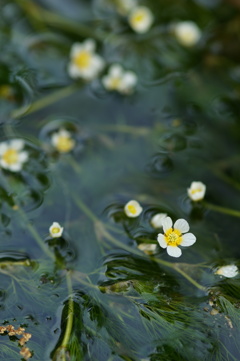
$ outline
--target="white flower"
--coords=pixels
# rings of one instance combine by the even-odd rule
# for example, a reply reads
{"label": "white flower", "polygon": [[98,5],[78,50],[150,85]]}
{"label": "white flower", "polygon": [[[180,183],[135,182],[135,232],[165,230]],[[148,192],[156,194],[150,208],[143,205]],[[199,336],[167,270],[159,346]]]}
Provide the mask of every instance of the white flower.
{"label": "white flower", "polygon": [[138,202],[134,200],[131,200],[125,205],[124,210],[125,214],[129,217],[133,218],[138,217],[141,213],[143,209],[142,208]]}
{"label": "white flower", "polygon": [[162,220],[164,234],[159,233],[157,238],[159,245],[163,248],[167,248],[167,252],[170,256],[175,257],[180,257],[182,253],[181,249],[178,247],[179,245],[187,247],[193,245],[196,241],[196,236],[191,233],[185,233],[189,231],[189,225],[187,221],[183,219],[179,219],[173,224],[171,217],[167,217]]}
{"label": "white flower", "polygon": [[65,153],[69,152],[74,148],[75,144],[75,140],[71,138],[71,133],[64,129],[60,129],[59,131],[54,133],[51,138],[51,142],[54,147],[61,153]]}
{"label": "white flower", "polygon": [[116,1],[117,7],[117,9],[119,13],[123,15],[127,15],[131,9],[132,10],[137,4],[137,1],[135,0],[118,0]]}
{"label": "white flower", "polygon": [[196,44],[199,40],[201,36],[201,31],[197,25],[194,22],[190,21],[182,21],[184,22],[180,22],[174,26],[174,32],[177,39],[182,45],[187,46],[192,46]]}
{"label": "white flower", "polygon": [[108,90],[113,91],[117,91],[124,94],[128,94],[132,93],[133,90],[136,85],[137,81],[137,77],[135,73],[131,71],[124,71],[121,65],[115,64],[114,64],[110,67],[108,75],[104,76],[102,80],[104,87]]}
{"label": "white flower", "polygon": [[61,225],[57,222],[53,222],[49,229],[49,234],[50,232],[51,237],[56,238],[62,237],[61,236],[63,232],[64,228],[60,226]]}
{"label": "white flower", "polygon": [[150,255],[154,253],[155,253],[157,246],[156,244],[152,244],[142,243],[138,245],[138,249],[139,249],[145,253]]}
{"label": "white flower", "polygon": [[21,150],[23,149],[25,144],[23,140],[21,139],[15,139],[13,140],[12,140],[0,143],[0,166],[5,169],[7,169],[13,172],[16,172],[21,171],[22,167],[23,169],[23,164],[28,160],[29,156],[28,157],[28,152]]}
{"label": "white flower", "polygon": [[156,214],[151,218],[150,222],[152,226],[152,227],[157,229],[162,227],[162,223],[163,219],[167,217],[167,214],[165,213],[158,213]]}
{"label": "white flower", "polygon": [[227,266],[223,266],[218,269],[215,273],[215,274],[227,277],[227,278],[231,278],[235,277],[238,273],[238,267],[235,265],[225,265]]}
{"label": "white flower", "polygon": [[71,49],[70,56],[70,63],[68,67],[68,71],[71,78],[82,78],[86,80],[90,80],[96,77],[103,68],[104,66],[104,60],[100,56],[95,53],[95,41],[91,39],[87,39],[82,43],[77,43],[73,44]]}
{"label": "white flower", "polygon": [[153,22],[153,17],[152,13],[149,8],[148,8],[144,6],[138,6],[134,8],[133,8],[129,15],[128,20],[130,25],[135,32],[140,33],[144,33],[148,31],[151,26]]}
{"label": "white flower", "polygon": [[191,199],[191,200],[195,201],[199,201],[203,199],[205,195],[206,189],[206,185],[204,183],[195,181],[191,183],[190,188],[187,189],[188,195]]}

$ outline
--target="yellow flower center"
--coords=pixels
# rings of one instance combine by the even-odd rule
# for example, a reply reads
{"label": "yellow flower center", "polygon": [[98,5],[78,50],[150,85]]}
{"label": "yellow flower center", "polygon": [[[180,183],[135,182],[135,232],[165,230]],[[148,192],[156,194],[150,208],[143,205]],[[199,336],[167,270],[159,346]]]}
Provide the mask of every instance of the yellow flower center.
{"label": "yellow flower center", "polygon": [[165,232],[165,239],[167,243],[168,246],[177,246],[181,244],[182,242],[182,234],[179,230],[170,228],[170,229]]}
{"label": "yellow flower center", "polygon": [[132,205],[128,205],[128,209],[130,213],[135,214],[137,213],[137,211],[136,207]]}
{"label": "yellow flower center", "polygon": [[60,228],[59,227],[55,227],[51,229],[51,233],[56,234],[60,232]]}
{"label": "yellow flower center", "polygon": [[195,194],[202,191],[200,188],[196,188],[198,189],[194,189],[190,191],[191,194]]}
{"label": "yellow flower center", "polygon": [[56,147],[59,152],[64,153],[68,152],[72,150],[75,144],[74,140],[67,136],[59,136],[57,140]]}
{"label": "yellow flower center", "polygon": [[112,78],[110,82],[110,88],[114,90],[117,90],[119,88],[121,81],[122,80],[118,77],[114,77],[116,78]]}
{"label": "yellow flower center", "polygon": [[80,69],[89,67],[91,59],[91,54],[87,51],[80,51],[74,58],[74,62],[76,66],[80,68]]}
{"label": "yellow flower center", "polygon": [[133,23],[142,23],[140,22],[144,21],[145,15],[143,12],[139,12],[137,13],[134,15],[133,15],[132,19]]}
{"label": "yellow flower center", "polygon": [[2,158],[8,165],[12,165],[17,163],[19,158],[18,151],[14,149],[11,148],[9,149],[3,154]]}

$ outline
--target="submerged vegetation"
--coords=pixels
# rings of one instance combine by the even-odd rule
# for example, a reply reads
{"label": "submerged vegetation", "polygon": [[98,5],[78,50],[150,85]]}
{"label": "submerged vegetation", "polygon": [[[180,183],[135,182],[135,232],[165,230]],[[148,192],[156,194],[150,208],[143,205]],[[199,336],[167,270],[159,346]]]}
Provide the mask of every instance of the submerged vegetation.
{"label": "submerged vegetation", "polygon": [[240,357],[239,249],[240,135],[239,109],[240,83],[239,49],[240,35],[240,9],[237,1],[174,0],[162,1],[121,0],[63,1],[2,0],[1,4],[0,35],[0,230],[1,234],[0,255],[0,358],[5,360],[68,361],[238,361]]}

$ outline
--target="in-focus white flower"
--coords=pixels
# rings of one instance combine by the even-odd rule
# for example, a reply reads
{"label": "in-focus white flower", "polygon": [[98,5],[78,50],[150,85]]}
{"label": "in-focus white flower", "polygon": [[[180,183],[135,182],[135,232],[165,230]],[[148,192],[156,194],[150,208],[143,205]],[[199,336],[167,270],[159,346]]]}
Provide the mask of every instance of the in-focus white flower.
{"label": "in-focus white flower", "polygon": [[83,43],[77,43],[73,44],[71,49],[70,56],[70,62],[68,68],[69,75],[73,78],[82,78],[86,80],[90,80],[98,76],[99,72],[104,68],[104,60],[98,55],[95,52],[96,45],[94,40],[90,39],[86,39]]}
{"label": "in-focus white flower", "polygon": [[167,217],[167,214],[165,213],[159,213],[155,214],[151,219],[150,222],[152,226],[152,227],[157,229],[162,227],[163,225],[162,223],[163,219]]}
{"label": "in-focus white flower", "polygon": [[116,0],[116,4],[118,12],[122,15],[126,15],[137,5],[137,1],[135,0]]}
{"label": "in-focus white flower", "polygon": [[54,147],[61,153],[65,153],[69,152],[74,148],[75,144],[75,140],[72,138],[71,133],[64,129],[60,129],[59,131],[54,133],[51,138],[51,142]]}
{"label": "in-focus white flower", "polygon": [[125,205],[124,210],[125,214],[129,217],[133,218],[138,217],[141,213],[143,209],[142,208],[139,203],[135,200],[131,200]]}
{"label": "in-focus white flower", "polygon": [[103,77],[102,81],[104,86],[107,90],[113,91],[117,91],[124,94],[128,94],[132,93],[134,88],[136,85],[137,81],[137,77],[135,73],[131,71],[124,71],[121,65],[115,64],[113,64],[110,68],[108,73],[107,75]]}
{"label": "in-focus white flower", "polygon": [[223,266],[217,269],[217,272],[216,270],[215,274],[223,276],[228,278],[232,278],[236,276],[238,273],[238,267],[235,265],[225,265],[227,266]]}
{"label": "in-focus white flower", "polygon": [[199,201],[203,199],[205,195],[206,189],[206,185],[204,183],[196,181],[195,181],[191,183],[190,188],[187,189],[188,195],[191,199],[191,200],[195,201]]}
{"label": "in-focus white flower", "polygon": [[64,228],[60,226],[61,225],[57,222],[53,222],[49,229],[50,236],[54,238],[58,238],[61,237],[61,236],[63,232]]}
{"label": "in-focus white flower", "polygon": [[14,139],[12,140],[0,143],[0,166],[5,169],[15,172],[21,171],[22,167],[23,169],[23,164],[28,160],[29,156],[28,157],[28,152],[24,151],[23,150],[23,149],[25,145],[24,141],[21,139]]}
{"label": "in-focus white flower", "polygon": [[157,246],[156,244],[152,244],[142,243],[138,245],[138,249],[142,251],[147,254],[151,255],[151,254],[155,253]]}
{"label": "in-focus white flower", "polygon": [[133,8],[129,15],[128,20],[129,24],[134,31],[138,33],[144,33],[148,31],[151,26],[153,22],[153,15],[149,8],[148,8],[144,6],[138,6],[134,8]]}
{"label": "in-focus white flower", "polygon": [[162,220],[164,234],[159,233],[157,239],[159,244],[162,248],[166,248],[169,255],[173,257],[180,257],[182,253],[181,249],[178,247],[179,245],[187,247],[193,245],[196,241],[196,236],[191,233],[185,233],[189,231],[189,225],[187,221],[183,219],[179,219],[173,224],[171,217],[167,217]]}
{"label": "in-focus white flower", "polygon": [[199,40],[201,36],[201,31],[197,25],[194,22],[190,21],[182,21],[184,22],[180,22],[175,25],[174,26],[174,33],[177,39],[181,44],[185,46],[190,46],[188,47],[195,45]]}

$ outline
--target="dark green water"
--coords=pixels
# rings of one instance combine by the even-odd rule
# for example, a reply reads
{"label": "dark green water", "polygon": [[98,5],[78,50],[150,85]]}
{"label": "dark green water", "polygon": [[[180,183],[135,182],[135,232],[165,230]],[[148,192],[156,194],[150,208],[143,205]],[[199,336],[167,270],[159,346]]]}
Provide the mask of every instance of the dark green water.
{"label": "dark green water", "polygon": [[[129,27],[126,17],[120,15],[111,1],[43,1],[18,0],[1,2],[0,35],[0,142],[23,138],[28,157],[20,171],[15,172],[0,166],[0,326],[24,327],[33,337],[26,343],[35,361],[236,361],[240,359],[240,296],[239,273],[233,279],[218,275],[214,272],[222,265],[240,265],[239,231],[240,203],[240,126],[239,118],[240,70],[239,62],[240,18],[238,3],[233,1],[173,0],[140,2],[154,13],[154,23],[146,33],[138,34]],[[132,94],[124,95],[104,89],[100,80],[102,75],[89,82],[71,79],[68,74],[69,53],[73,43],[83,41],[87,38],[95,39],[98,52],[106,62],[104,74],[113,62],[137,73],[138,83]],[[140,243],[157,243],[157,234],[164,231],[152,228],[150,221],[155,213],[166,213],[174,220],[185,218],[198,241],[191,247],[184,247],[181,258],[170,257],[165,250],[157,245],[156,253],[149,255],[137,248]],[[192,47],[182,46],[173,35],[172,23],[185,20],[195,21],[202,33],[200,41]],[[6,331],[0,335],[0,360],[21,360],[18,336],[10,336]],[[54,148],[51,139],[61,129],[69,130],[75,145],[70,152],[60,153]],[[201,202],[191,202],[186,192],[192,181],[202,181],[206,186],[206,196]],[[131,199],[137,200],[144,209],[138,218],[128,218],[124,212],[124,206]],[[49,226],[58,221],[65,230],[60,238],[49,237]]]}

